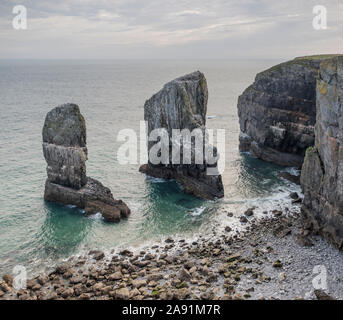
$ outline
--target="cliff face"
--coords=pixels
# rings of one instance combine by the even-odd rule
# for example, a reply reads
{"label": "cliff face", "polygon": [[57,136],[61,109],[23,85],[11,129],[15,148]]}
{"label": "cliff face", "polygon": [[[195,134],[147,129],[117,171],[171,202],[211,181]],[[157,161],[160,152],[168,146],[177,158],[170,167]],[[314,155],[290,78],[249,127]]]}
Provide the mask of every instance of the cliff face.
{"label": "cliff face", "polygon": [[99,212],[103,215],[104,219],[109,222],[120,221],[121,217],[128,217],[130,211],[126,204],[120,200],[114,200],[113,196],[110,190],[102,185],[99,181],[86,177],[86,163],[87,157],[86,134],[86,126],[84,118],[81,114],[78,106],[74,104],[65,104],[55,108],[48,113],[46,117],[43,129],[43,150],[44,156],[47,162],[47,173],[48,177],[46,181],[44,197],[45,200],[65,204],[75,205],[80,208],[85,210],[86,214],[93,214]]}
{"label": "cliff face", "polygon": [[278,65],[258,74],[253,84],[245,90],[238,100],[238,111],[240,127],[240,150],[249,152],[263,160],[285,166],[301,166],[307,148],[314,145],[314,127],[316,116],[316,80],[320,63],[333,56],[325,55],[298,58]]}
{"label": "cliff face", "polygon": [[320,74],[317,83],[317,118],[315,130],[315,146],[307,151],[302,169],[301,182],[304,194],[303,211],[304,216],[312,223],[312,227],[341,250],[343,246],[343,57],[337,57],[330,60],[324,61],[320,67]]}
{"label": "cliff face", "polygon": [[46,117],[43,129],[43,148],[44,156],[47,162],[47,174],[50,182],[80,190],[87,182],[86,171],[87,149],[86,144],[86,126],[85,121],[79,110],[77,105],[70,104],[60,106],[55,108],[48,113]]}
{"label": "cliff face", "polygon": [[[208,199],[221,198],[224,194],[221,175],[208,175],[206,170],[210,167],[216,167],[216,163],[211,165],[205,161],[200,164],[195,163],[195,154],[200,151],[205,160],[205,153],[204,149],[200,150],[196,150],[193,141],[191,147],[191,160],[188,164],[184,164],[183,160],[184,154],[183,152],[184,140],[179,141],[180,147],[180,164],[176,164],[172,160],[172,147],[173,143],[172,139],[173,129],[188,129],[191,133],[195,128],[200,130],[205,137],[205,130],[207,106],[208,95],[207,84],[205,77],[201,72],[197,71],[174,80],[168,83],[157,93],[147,100],[144,106],[144,118],[148,124],[148,134],[150,135],[153,130],[162,128],[165,129],[169,137],[169,164],[154,164],[150,157],[147,165],[141,166],[140,171],[152,176],[167,179],[174,179],[181,183],[186,193],[190,193],[200,198]],[[156,142],[154,141],[149,141],[148,146],[149,152]],[[215,155],[217,150],[212,147]]]}

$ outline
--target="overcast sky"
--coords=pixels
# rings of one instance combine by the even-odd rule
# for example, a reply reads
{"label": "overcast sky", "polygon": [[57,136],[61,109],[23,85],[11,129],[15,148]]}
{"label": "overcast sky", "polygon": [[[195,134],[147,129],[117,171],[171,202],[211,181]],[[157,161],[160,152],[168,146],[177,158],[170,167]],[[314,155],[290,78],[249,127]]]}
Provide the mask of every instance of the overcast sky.
{"label": "overcast sky", "polygon": [[[180,0],[24,0],[20,1],[0,0],[0,58],[70,58],[74,59],[157,58],[197,58],[290,58],[302,55],[322,53],[343,53],[343,0]],[[14,30],[12,26],[13,15],[12,10],[14,5],[26,5],[28,17],[28,30]],[[325,5],[328,12],[328,29],[316,31],[312,26],[313,14],[312,10],[315,5]]]}

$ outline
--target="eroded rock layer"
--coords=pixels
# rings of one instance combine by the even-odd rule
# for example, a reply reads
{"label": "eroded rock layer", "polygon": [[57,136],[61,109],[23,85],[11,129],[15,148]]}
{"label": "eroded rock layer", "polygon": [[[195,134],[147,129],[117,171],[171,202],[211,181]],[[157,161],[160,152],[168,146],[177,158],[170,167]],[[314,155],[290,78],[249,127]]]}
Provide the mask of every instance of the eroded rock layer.
{"label": "eroded rock layer", "polygon": [[312,224],[312,227],[341,250],[343,246],[343,57],[338,57],[322,62],[320,66],[320,74],[317,83],[317,111],[315,133],[315,146],[307,150],[306,155],[302,169],[301,182],[304,194],[304,198],[302,210],[304,215]]}
{"label": "eroded rock layer", "polygon": [[280,64],[258,74],[253,84],[245,90],[238,100],[238,111],[240,126],[240,150],[249,152],[263,160],[285,166],[301,167],[307,147],[314,145],[314,126],[316,118],[316,81],[320,63],[325,60],[334,57],[331,55],[302,57]]}
{"label": "eroded rock layer", "polygon": [[[173,143],[172,140],[173,129],[189,129],[189,132],[199,128],[205,138],[205,130],[207,106],[208,95],[207,84],[205,77],[201,72],[198,71],[178,78],[168,83],[157,93],[147,100],[144,106],[144,118],[148,124],[148,134],[150,135],[153,130],[163,128],[168,133],[171,147]],[[169,164],[153,164],[150,158],[148,164],[141,166],[140,171],[152,176],[167,179],[174,179],[180,183],[183,187],[185,192],[192,194],[200,198],[209,199],[219,198],[223,197],[224,193],[221,175],[217,174],[213,175],[208,174],[208,167],[216,168],[216,163],[209,164],[204,156],[204,162],[197,164],[194,156],[199,150],[195,151],[193,143],[191,149],[192,158],[189,164],[184,164],[182,150],[183,141],[181,141],[181,159],[180,164],[173,164],[171,149],[170,152],[170,160]],[[156,142],[150,141],[148,145],[149,152]],[[216,149],[212,146],[214,155],[216,155]],[[200,151],[204,155],[204,150]]]}
{"label": "eroded rock layer", "polygon": [[43,129],[43,148],[44,156],[47,162],[47,175],[50,182],[77,189],[79,189],[86,184],[87,180],[86,173],[87,147],[86,146],[86,128],[85,121],[79,110],[79,106],[72,104],[67,104],[56,107],[47,114]]}
{"label": "eroded rock layer", "polygon": [[95,179],[87,178],[86,173],[87,148],[86,145],[86,127],[84,118],[81,114],[78,106],[74,104],[65,104],[55,108],[48,113],[46,117],[43,129],[43,150],[44,156],[47,162],[47,173],[48,177],[46,181],[44,197],[46,201],[56,202],[64,204],[74,205],[85,210],[86,214],[94,214],[100,212],[106,221],[111,222],[115,222],[120,221],[121,217],[128,217],[130,210],[124,202],[120,200],[115,200],[110,190]]}

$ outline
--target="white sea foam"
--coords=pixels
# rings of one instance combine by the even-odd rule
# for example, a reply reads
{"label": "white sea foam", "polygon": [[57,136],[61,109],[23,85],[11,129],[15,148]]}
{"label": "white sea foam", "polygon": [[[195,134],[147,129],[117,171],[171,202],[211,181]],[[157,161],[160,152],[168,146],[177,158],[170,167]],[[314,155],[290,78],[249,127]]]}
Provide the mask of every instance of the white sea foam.
{"label": "white sea foam", "polygon": [[147,179],[149,182],[156,183],[165,183],[166,181],[165,179],[159,178],[148,176]]}
{"label": "white sea foam", "polygon": [[294,167],[288,167],[283,170],[281,171],[287,172],[292,175],[297,176],[299,176],[301,173],[302,172],[298,169]]}
{"label": "white sea foam", "polygon": [[199,216],[203,213],[206,208],[204,206],[200,206],[202,207],[199,207],[195,209],[190,211],[190,215],[193,216]]}
{"label": "white sea foam", "polygon": [[90,219],[95,220],[103,220],[103,217],[101,213],[100,212],[96,212],[98,213],[89,216]]}
{"label": "white sea foam", "polygon": [[[296,204],[292,204],[292,199],[290,196],[290,192],[297,192],[300,198],[304,198],[301,192],[301,186],[290,183],[286,186],[280,186],[281,191],[278,191],[268,196],[264,197],[249,199],[251,200],[241,199],[226,203],[223,207],[220,214],[216,217],[217,223],[223,233],[226,225],[238,231],[244,230],[248,224],[242,224],[239,219],[248,208],[254,208],[254,215],[247,220],[254,219],[258,220],[262,218],[274,216],[273,211],[278,210],[284,212],[284,214],[300,213],[301,206]],[[233,212],[233,217],[227,217],[227,212]]]}

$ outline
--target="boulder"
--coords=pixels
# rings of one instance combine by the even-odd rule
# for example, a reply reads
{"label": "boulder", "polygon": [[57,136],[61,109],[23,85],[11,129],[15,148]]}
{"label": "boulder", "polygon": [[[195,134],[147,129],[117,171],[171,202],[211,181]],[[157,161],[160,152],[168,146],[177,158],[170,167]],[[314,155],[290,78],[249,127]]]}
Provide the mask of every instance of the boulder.
{"label": "boulder", "polygon": [[307,147],[314,145],[314,127],[316,119],[316,81],[320,63],[333,57],[333,55],[301,57],[275,66],[258,74],[255,79],[254,83],[245,90],[238,100],[238,111],[240,127],[240,151],[250,153],[263,160],[285,166],[301,167]]}
{"label": "boulder", "polygon": [[111,222],[118,222],[122,218],[127,218],[131,211],[123,201],[114,199],[110,189],[102,185],[101,182],[86,176],[86,163],[87,157],[86,134],[86,126],[84,118],[81,114],[78,106],[74,104],[65,104],[55,108],[48,113],[46,117],[43,129],[43,150],[44,156],[47,162],[47,173],[48,177],[45,184],[44,198],[46,201],[55,202],[67,205],[74,205],[85,210],[87,215],[94,214],[100,212],[106,221]]}
{"label": "boulder", "polygon": [[11,287],[13,286],[13,282],[14,280],[12,276],[8,274],[5,274],[2,278],[5,283]]}
{"label": "boulder", "polygon": [[189,281],[191,279],[191,275],[189,271],[184,268],[181,268],[178,274],[178,279],[181,281]]}
{"label": "boulder", "polygon": [[[180,183],[183,187],[184,192],[192,194],[200,198],[208,199],[221,198],[224,196],[224,192],[221,175],[216,172],[217,162],[209,164],[205,155],[205,149],[195,148],[195,144],[194,139],[188,143],[183,139],[173,140],[173,130],[176,129],[182,130],[187,129],[191,132],[196,128],[204,144],[206,133],[206,127],[205,129],[208,96],[207,83],[205,77],[201,72],[198,71],[178,78],[168,83],[157,93],[144,103],[144,118],[148,125],[148,134],[150,135],[153,130],[158,129],[162,130],[168,134],[169,150],[169,156],[163,164],[161,163],[156,164],[150,157],[148,163],[140,167],[140,171],[150,176],[166,179],[174,179]],[[180,159],[179,164],[172,160],[172,145],[180,145]],[[186,162],[185,146],[189,148],[191,155]],[[149,153],[156,143],[156,141],[149,141],[148,146]],[[201,163],[197,163],[196,157],[200,152],[204,159]],[[216,148],[209,146],[215,157],[217,154]],[[210,167],[215,174],[208,175]]]}
{"label": "boulder", "polygon": [[125,287],[120,289],[119,289],[115,291],[115,296],[114,294],[115,299],[120,300],[128,300],[130,296],[130,291],[126,288]]}
{"label": "boulder", "polygon": [[116,201],[115,201],[111,204],[107,204],[101,201],[88,201],[85,208],[85,212],[87,215],[96,213],[100,211],[102,215],[106,221],[111,222],[119,222],[123,216],[124,217],[127,218],[130,212],[129,211],[127,206],[120,200]]}
{"label": "boulder", "polygon": [[96,260],[102,260],[105,256],[104,252],[100,250],[92,250],[89,252],[89,256],[90,255]]}
{"label": "boulder", "polygon": [[253,216],[254,212],[255,207],[254,209],[254,207],[252,208],[247,209],[244,213],[245,216],[249,217]]}
{"label": "boulder", "polygon": [[337,300],[335,299],[331,296],[329,295],[324,291],[320,289],[316,289],[318,290],[314,290],[314,293],[317,299],[320,300]]}

